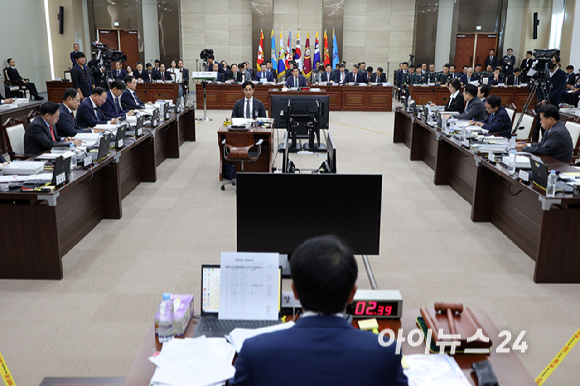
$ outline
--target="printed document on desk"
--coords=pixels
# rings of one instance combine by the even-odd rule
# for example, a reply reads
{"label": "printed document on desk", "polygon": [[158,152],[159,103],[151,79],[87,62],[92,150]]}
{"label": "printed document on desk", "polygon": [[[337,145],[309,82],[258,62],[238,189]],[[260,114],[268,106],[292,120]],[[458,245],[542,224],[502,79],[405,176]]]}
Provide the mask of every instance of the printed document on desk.
{"label": "printed document on desk", "polygon": [[446,354],[437,354],[429,355],[417,354],[415,355],[405,355],[406,362],[409,367],[405,372],[408,378],[409,386],[467,386],[472,385],[465,376],[463,372],[453,357]]}
{"label": "printed document on desk", "polygon": [[221,252],[221,271],[220,302],[218,319],[249,320],[277,320],[279,316],[280,286],[279,253],[247,253]]}

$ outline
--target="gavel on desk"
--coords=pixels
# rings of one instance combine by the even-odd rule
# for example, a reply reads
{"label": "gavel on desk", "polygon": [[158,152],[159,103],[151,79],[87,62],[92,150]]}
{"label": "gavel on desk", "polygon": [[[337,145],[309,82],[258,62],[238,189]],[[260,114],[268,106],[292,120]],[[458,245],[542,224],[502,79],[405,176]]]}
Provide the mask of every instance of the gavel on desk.
{"label": "gavel on desk", "polygon": [[453,317],[455,313],[460,314],[463,312],[463,304],[445,303],[437,302],[433,305],[436,312],[445,313],[447,314],[447,318],[449,323],[450,335],[456,335],[456,329],[454,319]]}

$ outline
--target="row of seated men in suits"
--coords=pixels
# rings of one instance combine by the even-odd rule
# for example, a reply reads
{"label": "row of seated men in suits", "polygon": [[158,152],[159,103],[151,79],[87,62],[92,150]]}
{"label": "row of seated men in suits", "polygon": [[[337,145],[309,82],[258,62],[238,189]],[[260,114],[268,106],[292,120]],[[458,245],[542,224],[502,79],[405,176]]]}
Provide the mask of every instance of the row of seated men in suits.
{"label": "row of seated men in suits", "polygon": [[[472,84],[465,85],[463,93],[460,92],[461,86],[459,80],[455,79],[448,84],[450,96],[445,106],[445,111],[452,111],[461,113],[453,116],[459,120],[470,120],[472,125],[476,125],[488,130],[490,134],[511,138],[512,134],[512,120],[506,110],[501,104],[501,98],[496,95],[489,95],[489,85],[482,85],[478,87]],[[538,109],[539,123],[544,133],[542,141],[526,145],[522,143],[518,144],[519,151],[524,151],[538,155],[546,155],[568,164],[572,161],[573,143],[570,134],[561,120],[558,107],[546,103]]]}
{"label": "row of seated men in suits", "polygon": [[[7,69],[6,74],[8,78],[7,80],[14,81],[18,82],[18,85],[25,86],[29,91],[31,95],[34,100],[43,100],[44,98],[38,94],[38,92],[34,83],[30,82],[30,80],[22,77],[16,68],[16,61],[12,58],[8,58],[7,61],[8,66]],[[5,92],[8,98],[12,97],[10,90],[5,88]]]}
{"label": "row of seated men in suits", "polygon": [[133,76],[127,76],[124,81],[117,79],[113,81],[109,91],[99,87],[92,89],[89,96],[83,99],[78,89],[70,88],[64,91],[63,102],[59,105],[53,102],[46,102],[40,106],[41,115],[34,120],[37,124],[30,130],[32,123],[26,130],[24,140],[25,155],[37,155],[49,150],[54,146],[54,142],[71,141],[76,145],[80,144],[73,139],[78,133],[103,132],[95,127],[100,124],[113,124],[118,123],[120,118],[134,115],[134,111],[145,107],[145,103],[140,100],[136,93],[137,82]]}

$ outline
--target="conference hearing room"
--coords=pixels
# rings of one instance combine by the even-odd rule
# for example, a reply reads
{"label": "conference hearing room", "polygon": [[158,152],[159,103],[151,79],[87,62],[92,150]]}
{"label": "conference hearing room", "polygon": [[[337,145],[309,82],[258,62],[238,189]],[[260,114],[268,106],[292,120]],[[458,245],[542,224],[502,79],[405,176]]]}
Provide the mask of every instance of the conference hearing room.
{"label": "conference hearing room", "polygon": [[560,0],[412,0],[1,0],[0,91],[0,374],[5,386],[145,386],[268,385],[518,386],[579,384],[580,355],[580,247],[580,2]]}

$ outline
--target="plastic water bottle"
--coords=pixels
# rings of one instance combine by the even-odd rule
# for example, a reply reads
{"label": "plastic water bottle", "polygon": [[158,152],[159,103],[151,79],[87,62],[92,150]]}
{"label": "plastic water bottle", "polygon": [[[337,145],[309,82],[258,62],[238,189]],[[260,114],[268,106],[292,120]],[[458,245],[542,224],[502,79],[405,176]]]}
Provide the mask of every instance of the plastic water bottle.
{"label": "plastic water bottle", "polygon": [[510,148],[508,158],[508,172],[510,175],[514,175],[516,171],[516,152],[515,148]]}
{"label": "plastic water bottle", "polygon": [[461,128],[460,139],[462,143],[466,138],[467,131],[465,126],[463,125]]}
{"label": "plastic water bottle", "polygon": [[557,176],[555,170],[551,170],[549,175],[548,177],[546,193],[546,197],[549,198],[553,198],[555,197]]}
{"label": "plastic water bottle", "polygon": [[509,149],[512,150],[510,149],[515,149],[516,147],[516,136],[511,136],[511,138],[509,144]]}
{"label": "plastic water bottle", "polygon": [[165,292],[159,306],[159,322],[158,337],[160,344],[171,340],[174,338],[174,306],[173,302],[170,298],[171,294]]}

